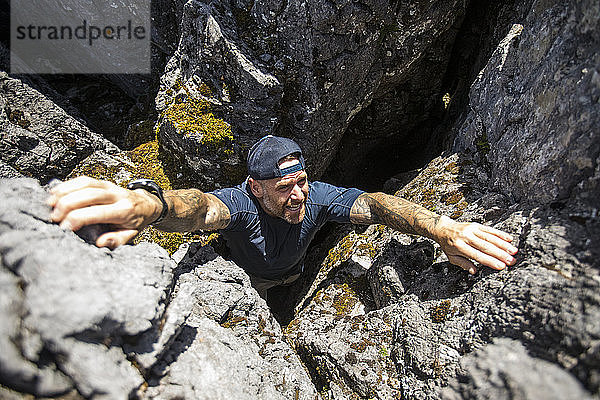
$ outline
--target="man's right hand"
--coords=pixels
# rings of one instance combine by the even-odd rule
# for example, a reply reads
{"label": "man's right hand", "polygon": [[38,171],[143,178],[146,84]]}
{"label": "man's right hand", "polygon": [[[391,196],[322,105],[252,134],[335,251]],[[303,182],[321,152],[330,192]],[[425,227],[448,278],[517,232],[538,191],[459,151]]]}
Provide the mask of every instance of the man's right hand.
{"label": "man's right hand", "polygon": [[103,181],[84,176],[61,183],[50,190],[51,195],[47,202],[53,209],[50,219],[60,224],[61,228],[76,231],[84,226],[94,224],[111,224],[115,229],[99,236],[96,241],[96,246],[113,248],[125,244],[135,237],[140,231],[158,218],[162,209],[162,203],[157,197],[142,189],[132,191],[121,187],[107,181]]}

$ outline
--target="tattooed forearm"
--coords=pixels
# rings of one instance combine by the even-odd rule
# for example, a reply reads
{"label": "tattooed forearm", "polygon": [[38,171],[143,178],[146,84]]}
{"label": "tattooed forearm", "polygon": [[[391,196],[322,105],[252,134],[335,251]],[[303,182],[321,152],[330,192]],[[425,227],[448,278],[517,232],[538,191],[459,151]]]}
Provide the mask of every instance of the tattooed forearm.
{"label": "tattooed forearm", "polygon": [[168,206],[168,211],[163,221],[156,225],[158,229],[169,232],[186,232],[200,230],[211,230],[220,229],[226,227],[229,222],[230,216],[228,208],[222,202],[212,195],[204,193],[196,189],[188,189],[184,190],[173,190],[164,192],[164,196]]}
{"label": "tattooed forearm", "polygon": [[383,224],[404,233],[421,235],[429,237],[434,237],[435,228],[438,223],[441,216],[418,205],[402,198],[381,193],[364,193],[357,198],[351,210],[351,222],[361,224],[374,224],[378,223]]}

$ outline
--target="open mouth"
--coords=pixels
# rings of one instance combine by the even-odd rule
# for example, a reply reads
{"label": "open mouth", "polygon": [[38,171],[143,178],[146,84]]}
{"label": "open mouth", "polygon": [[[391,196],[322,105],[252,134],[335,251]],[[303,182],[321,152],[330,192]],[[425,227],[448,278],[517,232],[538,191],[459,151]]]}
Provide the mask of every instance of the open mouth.
{"label": "open mouth", "polygon": [[302,203],[294,205],[286,206],[286,208],[288,211],[295,212],[300,210],[302,206]]}

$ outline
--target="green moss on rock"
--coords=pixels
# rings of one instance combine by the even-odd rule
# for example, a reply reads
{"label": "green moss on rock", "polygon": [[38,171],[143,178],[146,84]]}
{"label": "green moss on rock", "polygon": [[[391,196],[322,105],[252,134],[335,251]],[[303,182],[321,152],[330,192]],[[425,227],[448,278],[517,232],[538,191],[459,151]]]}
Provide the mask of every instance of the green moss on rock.
{"label": "green moss on rock", "polygon": [[210,104],[207,100],[190,97],[188,99],[179,103],[176,102],[170,105],[163,113],[163,117],[172,124],[182,135],[200,135],[200,143],[208,148],[212,150],[221,152],[226,155],[233,155],[233,137],[231,126],[223,120],[214,116],[210,109]]}
{"label": "green moss on rock", "polygon": [[[163,162],[157,137],[152,140],[141,144],[132,150],[121,153],[118,157],[112,157],[110,166],[100,160],[96,161],[85,160],[70,174],[68,178],[84,175],[103,180],[109,181],[124,187],[132,180],[142,178],[153,179],[164,190],[173,189],[171,178],[176,173],[169,173],[167,163]],[[159,244],[171,254],[175,252],[181,244],[188,242],[195,241],[208,244],[217,238],[218,234],[205,234],[170,232],[163,232],[149,226],[137,235],[132,243],[136,244],[142,241],[147,241]],[[146,129],[151,129],[147,123]]]}

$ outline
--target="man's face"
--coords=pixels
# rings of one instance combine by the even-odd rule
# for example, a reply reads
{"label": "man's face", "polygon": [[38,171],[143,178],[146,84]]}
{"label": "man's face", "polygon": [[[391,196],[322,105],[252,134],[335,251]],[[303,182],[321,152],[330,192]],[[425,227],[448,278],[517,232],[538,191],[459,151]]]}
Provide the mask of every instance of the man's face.
{"label": "man's face", "polygon": [[[308,194],[308,184],[306,171],[302,170],[284,176],[284,177],[260,181],[261,191],[261,196],[258,196],[265,211],[270,215],[281,218],[291,224],[297,224],[302,222],[306,211],[305,206]],[[292,159],[284,161],[280,164],[280,168],[286,168],[294,165],[300,162],[296,159]]]}

